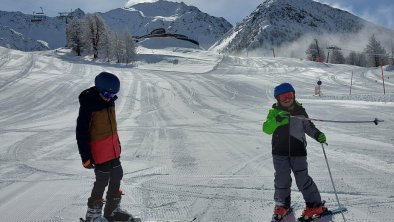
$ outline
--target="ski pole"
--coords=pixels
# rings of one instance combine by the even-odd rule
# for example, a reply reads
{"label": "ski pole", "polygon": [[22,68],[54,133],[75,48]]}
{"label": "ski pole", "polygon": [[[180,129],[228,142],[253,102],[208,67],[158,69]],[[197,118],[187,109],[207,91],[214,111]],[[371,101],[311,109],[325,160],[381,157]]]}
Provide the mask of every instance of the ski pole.
{"label": "ski pole", "polygon": [[[328,161],[324,146],[325,145],[321,144],[325,159],[329,174],[331,181],[334,191],[338,205],[339,208],[343,208],[342,207],[339,200],[337,192],[335,186],[331,172]],[[347,222],[346,221],[346,220],[343,212],[341,212],[343,219],[343,221]],[[327,142],[326,145],[328,145]]]}
{"label": "ski pole", "polygon": [[326,120],[322,119],[308,118],[301,116],[290,116],[296,118],[303,120],[308,120],[315,121],[326,122],[343,123],[375,123],[373,124],[378,125],[379,122],[384,122],[384,120],[379,120],[381,119],[376,118],[373,120],[365,120],[359,121],[353,120],[355,121],[350,121],[332,120]]}

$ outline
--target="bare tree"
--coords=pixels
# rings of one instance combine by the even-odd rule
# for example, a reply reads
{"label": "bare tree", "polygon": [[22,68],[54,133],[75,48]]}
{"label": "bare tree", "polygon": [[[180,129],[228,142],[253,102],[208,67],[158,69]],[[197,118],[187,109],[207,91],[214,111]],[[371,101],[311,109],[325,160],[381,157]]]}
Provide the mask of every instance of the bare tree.
{"label": "bare tree", "polygon": [[77,56],[81,56],[81,55],[86,44],[85,37],[83,22],[83,21],[77,18],[73,18],[68,24],[66,28],[66,47],[70,47],[72,50],[76,52]]}
{"label": "bare tree", "polygon": [[112,38],[111,36],[112,43],[111,41],[112,53],[112,59],[116,61],[116,63],[122,63],[124,59],[124,51],[125,45],[124,47],[124,42],[119,36],[117,32],[112,32],[111,34]]}
{"label": "bare tree", "polygon": [[363,67],[367,67],[368,61],[367,63],[367,58],[366,54],[362,53],[359,53],[358,56],[357,65]]}
{"label": "bare tree", "polygon": [[122,63],[124,59],[124,50],[125,52],[124,41],[121,39],[120,39],[117,33],[113,33],[113,46],[114,58],[115,58],[117,63]]}
{"label": "bare tree", "polygon": [[362,67],[366,67],[367,65],[367,58],[365,53],[357,53],[353,51],[346,57],[346,64],[348,64]]}
{"label": "bare tree", "polygon": [[346,58],[346,64],[353,65],[357,65],[358,56],[356,52],[352,51],[353,52],[350,52],[348,56]]}
{"label": "bare tree", "polygon": [[103,49],[104,56],[107,60],[107,62],[110,62],[115,56],[114,48],[115,44],[115,37],[116,33],[108,29],[106,35],[104,35],[103,45],[102,49]]}
{"label": "bare tree", "polygon": [[116,32],[110,30],[105,24],[102,18],[97,14],[88,14],[84,20],[72,20],[67,27],[67,45],[72,48],[79,55],[81,55],[83,48],[90,53],[93,53],[94,59],[99,58],[99,53],[101,58],[105,58],[109,62],[116,60],[117,63],[129,63],[136,60],[137,58],[135,41],[130,33],[126,32],[121,38]]}
{"label": "bare tree", "polygon": [[382,47],[380,42],[376,39],[374,35],[372,35],[369,40],[369,42],[364,50],[366,54],[367,58],[368,66],[373,67],[377,67],[381,65],[381,61],[383,61],[383,64],[387,64],[387,57],[386,50]]}
{"label": "bare tree", "polygon": [[136,49],[135,42],[132,36],[129,32],[125,32],[124,42],[125,48],[125,63],[129,63],[136,60]]}
{"label": "bare tree", "polygon": [[100,15],[96,13],[94,14],[88,14],[85,19],[86,23],[87,31],[87,36],[86,36],[93,54],[94,58],[98,58],[99,52],[101,48],[103,48],[106,39],[107,29],[103,19],[99,16]]}

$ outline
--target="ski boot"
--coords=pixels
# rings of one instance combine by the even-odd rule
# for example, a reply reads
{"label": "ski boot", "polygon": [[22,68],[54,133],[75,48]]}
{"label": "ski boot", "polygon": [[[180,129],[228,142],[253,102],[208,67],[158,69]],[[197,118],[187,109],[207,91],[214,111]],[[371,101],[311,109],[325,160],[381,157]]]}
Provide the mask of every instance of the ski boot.
{"label": "ski boot", "polygon": [[272,221],[270,222],[278,222],[280,221],[290,213],[292,212],[292,208],[291,208],[284,206],[275,206],[274,211],[272,218]]}
{"label": "ski boot", "polygon": [[328,211],[328,210],[325,206],[324,208],[325,201],[321,202],[323,203],[317,203],[319,204],[313,203],[307,203],[305,208],[300,218],[298,218],[298,221],[305,222],[313,221],[314,220],[318,219]]}
{"label": "ski boot", "polygon": [[103,200],[101,199],[95,199],[89,198],[88,203],[88,207],[87,212],[85,217],[85,221],[88,222],[108,222],[108,220],[102,216]]}
{"label": "ski boot", "polygon": [[125,221],[134,222],[138,220],[134,220],[133,216],[125,210],[124,210],[120,208],[121,196],[123,194],[120,190],[119,192],[115,197],[111,197],[107,198],[106,203],[104,210],[104,216],[109,222],[114,221]]}

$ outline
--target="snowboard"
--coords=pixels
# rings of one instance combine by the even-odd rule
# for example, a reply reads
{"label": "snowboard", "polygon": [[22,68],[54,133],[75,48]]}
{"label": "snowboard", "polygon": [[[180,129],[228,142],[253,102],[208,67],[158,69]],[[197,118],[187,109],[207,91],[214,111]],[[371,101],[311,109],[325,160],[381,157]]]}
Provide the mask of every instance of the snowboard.
{"label": "snowboard", "polygon": [[[133,218],[133,221],[131,222],[141,222],[143,221],[139,218]],[[86,220],[82,218],[80,218],[80,222],[86,222]],[[108,221],[111,222],[119,222],[117,221]],[[118,221],[121,222],[126,222],[124,221]]]}
{"label": "snowboard", "polygon": [[166,219],[162,220],[148,220],[145,222],[192,222],[198,219],[196,217],[190,220],[164,220]]}

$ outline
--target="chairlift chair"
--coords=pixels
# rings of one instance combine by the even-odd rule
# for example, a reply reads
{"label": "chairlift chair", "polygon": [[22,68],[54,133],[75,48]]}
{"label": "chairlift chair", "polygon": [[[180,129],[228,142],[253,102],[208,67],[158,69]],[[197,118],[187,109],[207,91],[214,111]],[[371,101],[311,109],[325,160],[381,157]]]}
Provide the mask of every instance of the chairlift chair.
{"label": "chairlift chair", "polygon": [[36,14],[33,10],[33,17],[31,18],[31,22],[38,22],[42,21],[45,15],[44,11],[43,13],[43,9],[44,8],[40,7],[41,8],[41,12],[37,12]]}

